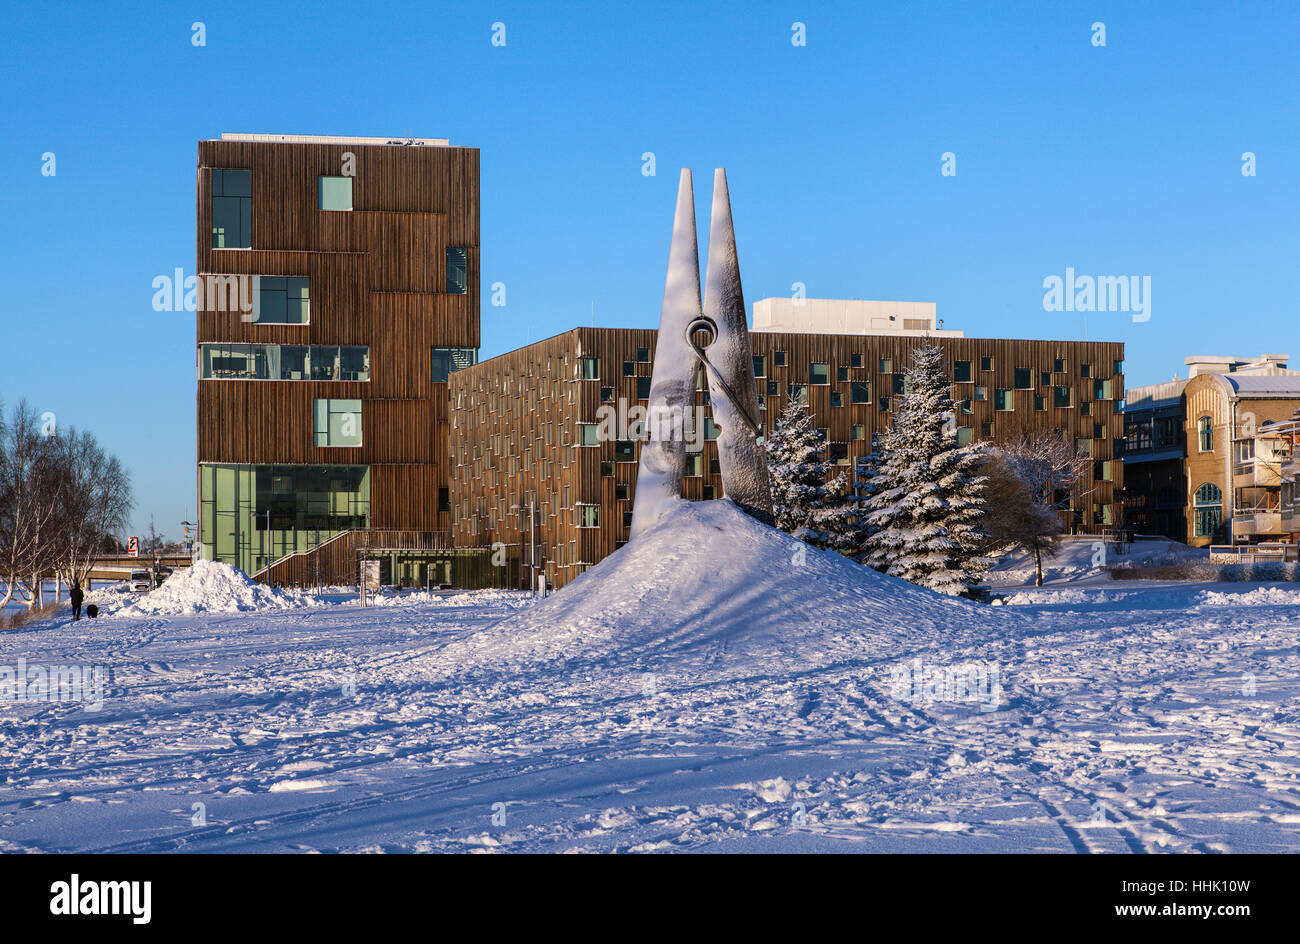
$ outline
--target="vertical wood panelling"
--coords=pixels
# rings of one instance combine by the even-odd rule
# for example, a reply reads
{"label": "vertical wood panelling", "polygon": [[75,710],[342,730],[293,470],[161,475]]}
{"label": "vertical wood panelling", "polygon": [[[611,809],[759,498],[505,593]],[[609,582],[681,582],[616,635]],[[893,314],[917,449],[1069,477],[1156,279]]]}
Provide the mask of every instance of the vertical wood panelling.
{"label": "vertical wood panelling", "polygon": [[[438,493],[446,481],[447,385],[431,382],[431,347],[478,347],[478,298],[478,149],[431,146],[389,146],[336,142],[285,143],[233,141],[199,141],[196,180],[196,271],[203,274],[292,275],[309,277],[310,324],[278,325],[244,322],[237,312],[198,311],[196,315],[197,342],[366,345],[371,350],[369,382],[201,380],[197,408],[198,462],[253,464],[363,464],[370,465],[372,526],[435,531],[448,526],[450,517],[438,511]],[[252,171],[252,249],[210,248],[212,168],[240,168]],[[313,401],[318,397],[362,399],[362,447],[316,448],[313,435]],[[346,152],[354,154],[353,211],[320,211],[317,205],[318,176],[341,176]],[[469,292],[446,295],[446,247],[467,247]]]}
{"label": "vertical wood panelling", "polygon": [[[626,520],[635,497],[636,462],[617,462],[614,440],[587,447],[574,445],[580,424],[597,422],[602,388],[613,388],[613,407],[646,405],[637,398],[637,377],[650,377],[656,333],[652,330],[579,328],[453,374],[450,389],[452,428],[447,460],[452,484],[452,530],[458,545],[526,544],[521,516],[502,512],[532,492],[544,508],[538,536],[551,577],[560,585],[615,550],[627,537]],[[938,339],[950,361],[972,361],[972,382],[953,384],[955,400],[972,399],[971,413],[959,416],[958,425],[972,427],[974,439],[1006,437],[1022,429],[1055,428],[1070,440],[1087,439],[1094,460],[1112,459],[1122,428],[1123,379],[1113,368],[1123,357],[1123,344],[964,338]],[[889,428],[894,413],[879,410],[879,399],[891,389],[892,375],[911,367],[911,351],[927,341],[921,338],[765,333],[750,334],[754,353],[765,358],[765,376],[760,378],[765,429],[771,432],[792,384],[808,385],[810,363],[827,364],[829,384],[806,387],[815,425],[826,429],[828,441],[847,445],[849,461],[870,451],[871,436]],[[722,497],[715,441],[705,441],[700,452],[701,477],[687,476],[682,489],[687,498]],[[1122,470],[1116,461],[1110,481],[1089,481],[1080,519],[1093,526],[1093,505],[1108,506],[1118,518]],[[597,357],[599,380],[577,379],[579,357]],[[599,507],[599,528],[576,526],[582,503]],[[870,403],[851,404],[851,382],[870,382]],[[1053,407],[1051,387],[1070,387],[1072,407]],[[1112,380],[1110,400],[1094,400],[1093,385],[1096,379]],[[994,391],[1009,389],[1013,411],[994,410]],[[1032,389],[1014,390],[1016,368],[1030,369]],[[986,387],[987,400],[973,401],[974,387]],[[708,414],[702,390],[696,392],[697,410]],[[1034,395],[1045,397],[1044,410],[1034,410]],[[786,367],[774,366],[776,353],[784,352]],[[613,476],[601,476],[602,463],[612,464]],[[777,395],[766,396],[768,381],[777,383]],[[979,370],[983,357],[992,358],[990,371]],[[847,381],[836,380],[841,367],[849,369]],[[862,426],[862,439],[853,439],[853,426]],[[842,406],[831,406],[833,392],[840,395]],[[882,358],[890,361],[888,373],[880,372]],[[1081,364],[1087,364],[1090,377],[1081,377]],[[861,357],[861,367],[851,367],[855,354]],[[638,349],[648,349],[649,358],[638,358]],[[1059,356],[1065,370],[1054,371]]]}

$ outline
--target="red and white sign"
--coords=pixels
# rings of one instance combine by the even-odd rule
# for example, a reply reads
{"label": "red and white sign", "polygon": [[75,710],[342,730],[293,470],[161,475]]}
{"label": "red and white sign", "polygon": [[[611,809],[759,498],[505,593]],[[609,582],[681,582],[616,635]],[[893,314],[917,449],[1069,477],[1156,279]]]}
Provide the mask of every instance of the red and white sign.
{"label": "red and white sign", "polygon": [[127,547],[127,555],[130,557],[139,557],[139,537],[133,536],[128,538]]}

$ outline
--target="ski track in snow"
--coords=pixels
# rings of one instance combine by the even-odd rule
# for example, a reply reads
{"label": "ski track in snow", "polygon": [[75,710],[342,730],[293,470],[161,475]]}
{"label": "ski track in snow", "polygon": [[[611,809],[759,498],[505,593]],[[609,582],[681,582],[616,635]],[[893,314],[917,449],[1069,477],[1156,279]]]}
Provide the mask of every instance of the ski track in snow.
{"label": "ski track in snow", "polygon": [[[0,634],[0,663],[104,664],[112,671],[104,708],[95,714],[73,704],[0,704],[0,852],[320,851],[764,851],[1279,852],[1300,850],[1300,605],[1250,585],[1149,586],[1124,581],[1122,603],[1107,589],[1071,589],[1065,604],[1045,602],[972,610],[982,630],[955,633],[951,644],[904,636],[877,652],[791,670],[787,658],[735,660],[725,636],[684,659],[669,639],[660,660],[645,639],[627,659],[553,661],[515,657],[493,674],[493,633],[562,600],[568,590],[541,604],[496,593],[471,606],[422,602],[370,610],[348,604],[259,613],[58,621]],[[1004,690],[998,710],[982,713],[972,703],[904,700],[891,694],[891,672],[917,657],[930,665],[995,664]],[[465,651],[481,651],[472,671],[464,670]],[[206,822],[193,823],[195,803],[203,803]]]}

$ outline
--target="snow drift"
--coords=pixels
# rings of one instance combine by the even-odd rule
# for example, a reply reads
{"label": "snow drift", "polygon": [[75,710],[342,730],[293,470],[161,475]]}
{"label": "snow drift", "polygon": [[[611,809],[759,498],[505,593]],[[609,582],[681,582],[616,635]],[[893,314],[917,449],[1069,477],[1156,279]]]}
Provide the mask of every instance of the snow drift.
{"label": "snow drift", "polygon": [[797,672],[849,660],[876,661],[910,651],[985,638],[1016,619],[1013,615],[939,593],[885,575],[829,551],[821,551],[752,518],[727,499],[702,502],[677,500],[657,524],[551,597],[447,648],[441,655],[444,660],[472,662],[497,670],[539,663],[719,671]]}
{"label": "snow drift", "polygon": [[184,615],[202,613],[285,609],[315,605],[318,601],[306,592],[271,588],[254,581],[237,568],[221,562],[198,560],[191,567],[177,570],[161,586],[119,608],[115,615],[131,616],[152,615]]}

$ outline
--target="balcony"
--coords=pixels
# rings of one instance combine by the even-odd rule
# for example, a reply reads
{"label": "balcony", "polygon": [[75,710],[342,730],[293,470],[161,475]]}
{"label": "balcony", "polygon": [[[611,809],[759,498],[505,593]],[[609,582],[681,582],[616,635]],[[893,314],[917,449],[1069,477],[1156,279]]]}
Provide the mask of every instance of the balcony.
{"label": "balcony", "polygon": [[1263,535],[1283,535],[1282,516],[1278,511],[1247,511],[1235,514],[1232,520],[1232,528],[1234,541],[1249,537]]}

